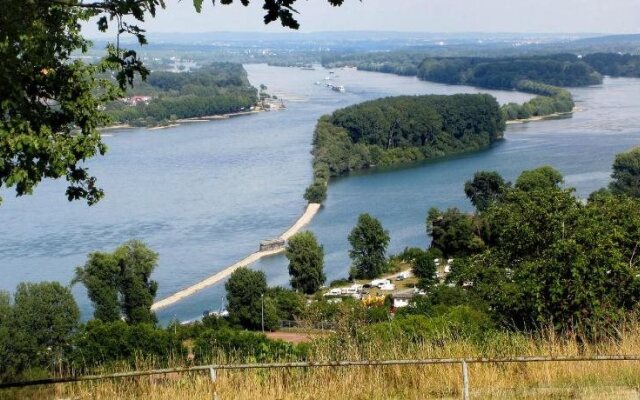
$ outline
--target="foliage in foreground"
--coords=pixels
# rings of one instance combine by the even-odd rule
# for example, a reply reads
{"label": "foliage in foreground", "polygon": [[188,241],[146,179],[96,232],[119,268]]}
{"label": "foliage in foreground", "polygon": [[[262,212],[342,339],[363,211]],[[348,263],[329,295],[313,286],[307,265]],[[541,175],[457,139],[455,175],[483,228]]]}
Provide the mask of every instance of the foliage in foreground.
{"label": "foliage in foreground", "polygon": [[[135,399],[211,398],[216,393],[220,398],[253,399],[257,397],[289,399],[324,399],[348,397],[358,399],[419,398],[460,398],[462,385],[460,366],[407,366],[385,367],[318,368],[247,371],[218,371],[216,383],[212,383],[207,373],[174,375],[89,383],[57,385],[44,394],[38,389],[0,392],[3,398],[13,399],[34,398]],[[357,339],[341,334],[318,340],[307,347],[306,358],[311,361],[326,361],[335,358],[342,360],[505,357],[551,355],[577,356],[637,354],[640,349],[640,326],[632,319],[619,326],[620,336],[594,344],[584,343],[571,336],[559,336],[548,330],[534,335],[495,332],[479,340],[466,333],[413,336],[413,332],[421,332],[433,329],[444,332],[422,319],[402,317],[406,323],[392,323],[393,340],[386,340],[389,330],[380,325],[380,338]],[[523,398],[614,398],[634,394],[639,382],[640,368],[636,362],[614,362],[503,364],[471,365],[469,369],[471,395],[477,397]],[[253,358],[234,353],[219,354],[213,358],[217,363],[241,363]],[[143,361],[136,366],[141,369],[153,368],[154,364]],[[132,367],[121,366],[112,370],[127,371]],[[278,356],[277,361],[291,360],[286,356]]]}
{"label": "foliage in foreground", "polygon": [[456,257],[449,280],[465,291],[469,297],[485,301],[494,318],[500,325],[523,330],[533,330],[550,325],[558,331],[575,331],[587,338],[612,335],[617,324],[636,309],[640,296],[640,275],[638,271],[637,247],[640,242],[640,201],[626,194],[614,195],[603,190],[585,202],[575,197],[573,190],[560,187],[562,176],[550,167],[543,167],[535,170],[523,172],[513,188],[509,188],[486,209],[473,215],[461,214],[455,210],[440,211],[432,210],[428,219],[433,237],[432,245],[447,255]]}

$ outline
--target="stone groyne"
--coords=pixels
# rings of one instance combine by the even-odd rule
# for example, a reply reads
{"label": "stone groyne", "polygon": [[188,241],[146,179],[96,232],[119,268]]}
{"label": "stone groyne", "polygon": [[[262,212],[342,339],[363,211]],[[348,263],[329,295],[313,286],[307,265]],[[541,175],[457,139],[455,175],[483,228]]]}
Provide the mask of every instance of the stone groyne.
{"label": "stone groyne", "polygon": [[[178,302],[192,295],[225,279],[240,267],[247,266],[254,263],[264,257],[276,254],[284,251],[284,247],[278,249],[254,252],[241,260],[225,268],[211,276],[197,283],[156,302],[152,305],[151,310],[156,311]],[[310,222],[320,209],[321,205],[316,203],[309,203],[306,208],[305,211],[299,219],[286,231],[277,239],[287,240]]]}

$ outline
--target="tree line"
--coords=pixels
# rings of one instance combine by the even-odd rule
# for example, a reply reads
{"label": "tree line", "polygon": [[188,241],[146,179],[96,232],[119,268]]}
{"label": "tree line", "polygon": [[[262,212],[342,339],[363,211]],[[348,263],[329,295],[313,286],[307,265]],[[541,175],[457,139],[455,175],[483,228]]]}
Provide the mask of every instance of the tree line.
{"label": "tree line", "polygon": [[568,87],[585,86],[602,83],[602,78],[590,65],[571,54],[557,54],[545,56],[494,58],[480,58],[466,57],[444,58],[427,58],[422,61],[418,68],[417,76],[422,79],[432,81],[451,84],[462,84],[492,89],[517,89],[520,81],[532,81],[560,87]]}
{"label": "tree line", "polygon": [[388,166],[434,158],[456,153],[484,148],[502,137],[506,125],[498,103],[492,96],[484,94],[461,94],[449,96],[439,96],[435,95],[390,97],[366,102],[338,110],[329,116],[321,117],[316,127],[313,140],[314,170],[314,181],[304,195],[309,202],[322,202],[326,194],[327,179],[355,170],[377,166]]}
{"label": "tree line", "polygon": [[614,77],[640,77],[640,55],[623,54],[615,53],[594,53],[592,54],[588,54],[583,57],[583,60],[602,75],[606,75]]}
{"label": "tree line", "polygon": [[462,84],[491,89],[517,89],[520,81],[532,81],[559,87],[570,87],[585,86],[602,83],[602,77],[599,72],[606,65],[634,65],[637,56],[603,53],[590,55],[580,58],[575,55],[566,53],[530,56],[482,57],[427,57],[419,52],[397,51],[388,53],[370,53],[331,57],[325,57],[322,64],[328,67],[336,67],[351,65],[363,70],[415,76],[425,80],[449,84]]}
{"label": "tree line", "polygon": [[569,113],[574,109],[575,105],[571,93],[567,90],[557,87],[533,81],[522,81],[517,85],[517,89],[524,92],[535,93],[540,95],[522,104],[514,103],[503,104],[501,108],[505,119],[510,120],[516,120],[527,119],[533,117],[542,117],[556,114]]}

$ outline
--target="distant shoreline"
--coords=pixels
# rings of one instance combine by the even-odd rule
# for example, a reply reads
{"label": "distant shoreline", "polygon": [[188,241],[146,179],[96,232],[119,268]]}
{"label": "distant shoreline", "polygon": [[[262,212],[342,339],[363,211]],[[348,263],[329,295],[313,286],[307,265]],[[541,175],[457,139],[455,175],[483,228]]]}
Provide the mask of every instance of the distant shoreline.
{"label": "distant shoreline", "polygon": [[256,114],[266,111],[261,109],[260,110],[244,111],[222,114],[203,116],[180,119],[173,121],[167,125],[143,126],[138,127],[127,124],[116,124],[98,128],[98,132],[110,131],[111,130],[122,129],[145,128],[149,130],[157,130],[180,126],[185,123],[204,122],[208,122],[218,120],[224,120],[236,117]]}

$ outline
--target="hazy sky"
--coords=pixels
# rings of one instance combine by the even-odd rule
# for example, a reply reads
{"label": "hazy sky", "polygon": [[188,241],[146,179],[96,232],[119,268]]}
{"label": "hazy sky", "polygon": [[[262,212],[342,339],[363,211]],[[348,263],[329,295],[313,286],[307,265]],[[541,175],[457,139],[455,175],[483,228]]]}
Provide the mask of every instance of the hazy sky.
{"label": "hazy sky", "polygon": [[[322,31],[366,30],[435,32],[524,32],[547,33],[640,33],[640,0],[361,0],[345,0],[346,4],[338,8],[331,7],[326,0],[298,0],[296,7],[301,13],[298,17],[303,32]],[[202,14],[195,13],[191,0],[167,0],[167,9],[159,11],[156,18],[145,23],[148,32],[184,32],[249,31],[274,32],[284,31],[279,24],[273,23],[265,27],[262,21],[264,12],[261,8],[263,0],[251,0],[251,5],[246,8],[239,3],[228,6],[217,5],[213,7],[210,0],[206,0]],[[86,27],[87,34],[94,37],[98,31],[93,23]]]}

